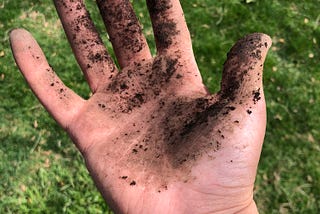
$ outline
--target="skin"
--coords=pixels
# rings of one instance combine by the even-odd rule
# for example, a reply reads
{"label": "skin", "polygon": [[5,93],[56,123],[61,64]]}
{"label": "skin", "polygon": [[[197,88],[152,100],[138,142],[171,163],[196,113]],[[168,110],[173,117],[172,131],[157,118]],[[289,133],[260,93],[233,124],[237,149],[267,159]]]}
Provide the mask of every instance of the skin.
{"label": "skin", "polygon": [[11,45],[16,63],[36,96],[52,116],[67,132],[84,157],[88,169],[99,190],[110,207],[117,213],[258,213],[253,197],[253,188],[266,126],[266,109],[262,83],[263,64],[268,50],[271,45],[271,39],[266,35],[258,33],[249,35],[238,41],[230,51],[224,66],[220,92],[211,95],[203,84],[193,55],[190,37],[179,0],[147,0],[157,48],[157,55],[152,57],[138,21],[129,2],[125,0],[96,0],[103,18],[120,67],[116,67],[99,36],[81,0],[54,0],[55,5],[77,60],[93,93],[89,100],[84,100],[63,84],[48,63],[41,49],[30,33],[22,29],[15,29],[10,34]]}

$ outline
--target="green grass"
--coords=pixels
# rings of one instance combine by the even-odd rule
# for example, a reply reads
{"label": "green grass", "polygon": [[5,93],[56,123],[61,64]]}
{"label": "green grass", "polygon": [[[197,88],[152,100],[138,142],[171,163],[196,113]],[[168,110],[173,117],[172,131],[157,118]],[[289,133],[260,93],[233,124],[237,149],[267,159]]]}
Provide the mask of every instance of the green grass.
{"label": "green grass", "polygon": [[[273,39],[273,47],[268,56],[265,68],[264,84],[268,109],[268,127],[256,182],[255,197],[260,213],[320,213],[320,68],[319,64],[320,54],[320,29],[319,0],[302,1],[260,0],[251,1],[229,0],[216,1],[210,0],[181,0],[193,39],[194,51],[205,82],[212,92],[218,90],[222,67],[227,52],[234,42],[245,34],[258,31],[269,34]],[[23,27],[31,31],[43,48],[50,62],[66,84],[84,97],[88,97],[89,90],[71,52],[51,1],[30,0],[24,1],[1,0],[0,5],[0,141],[0,213],[106,213],[110,212],[91,180],[79,154],[64,132],[60,129],[41,106],[29,89],[15,65],[8,43],[8,31],[15,27]],[[137,12],[143,24],[149,42],[154,51],[150,25],[143,1],[133,1]],[[93,0],[86,0],[95,20],[100,19]],[[104,33],[102,21],[97,22],[100,31]],[[105,34],[103,39],[108,43]]]}

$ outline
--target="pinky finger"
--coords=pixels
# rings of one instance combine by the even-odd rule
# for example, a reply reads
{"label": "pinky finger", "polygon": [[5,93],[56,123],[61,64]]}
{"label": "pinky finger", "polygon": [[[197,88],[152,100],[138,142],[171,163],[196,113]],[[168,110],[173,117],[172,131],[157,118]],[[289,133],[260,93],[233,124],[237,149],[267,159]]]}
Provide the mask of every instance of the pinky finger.
{"label": "pinky finger", "polygon": [[19,68],[33,92],[35,94],[46,109],[61,126],[66,129],[85,101],[75,93],[63,84],[63,83],[51,68],[46,59],[44,54],[38,44],[29,32],[23,29],[16,29],[10,32],[10,40],[11,46],[15,60]]}

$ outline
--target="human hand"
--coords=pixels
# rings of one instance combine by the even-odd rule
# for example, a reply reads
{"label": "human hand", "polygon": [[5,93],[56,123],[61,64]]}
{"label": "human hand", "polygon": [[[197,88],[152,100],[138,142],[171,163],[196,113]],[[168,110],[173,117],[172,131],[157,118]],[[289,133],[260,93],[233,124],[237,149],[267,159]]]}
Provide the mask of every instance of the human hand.
{"label": "human hand", "polygon": [[263,63],[271,43],[269,36],[256,33],[241,39],[231,50],[224,66],[221,89],[218,93],[210,95],[204,86],[192,52],[191,41],[180,4],[178,0],[147,0],[154,31],[157,49],[157,57],[152,57],[138,21],[128,0],[97,0],[121,69],[119,72],[104,46],[81,0],[54,0],[56,7],[73,50],[93,94],[88,100],[84,100],[63,84],[48,64],[43,53],[31,34],[22,29],[13,30],[10,35],[11,45],[15,59],[21,71],[35,94],[57,122],[66,130],[83,155],[90,173],[101,193],[113,210],[120,213],[257,213],[256,205],[253,200],[253,188],[266,126],[266,113],[262,82]]}

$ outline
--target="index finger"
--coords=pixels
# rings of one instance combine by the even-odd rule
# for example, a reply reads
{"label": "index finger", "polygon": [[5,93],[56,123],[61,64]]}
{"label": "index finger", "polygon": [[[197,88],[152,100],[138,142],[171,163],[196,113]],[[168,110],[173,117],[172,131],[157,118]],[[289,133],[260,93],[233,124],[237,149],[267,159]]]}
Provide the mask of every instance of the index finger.
{"label": "index finger", "polygon": [[192,52],[192,47],[190,35],[179,0],[147,0],[147,4],[152,23],[158,54],[169,52],[175,52],[178,50],[185,52]]}

